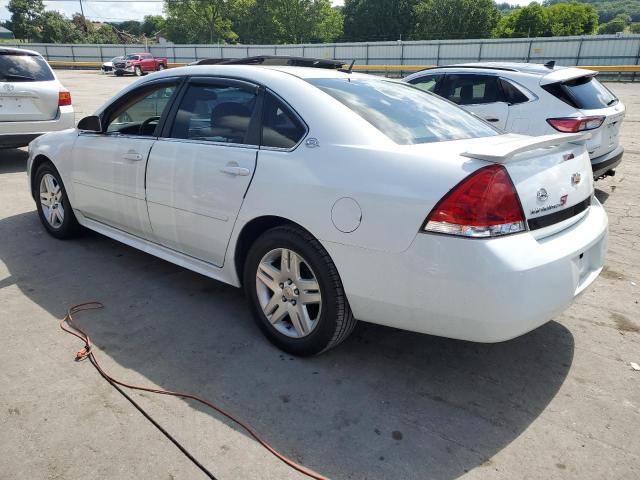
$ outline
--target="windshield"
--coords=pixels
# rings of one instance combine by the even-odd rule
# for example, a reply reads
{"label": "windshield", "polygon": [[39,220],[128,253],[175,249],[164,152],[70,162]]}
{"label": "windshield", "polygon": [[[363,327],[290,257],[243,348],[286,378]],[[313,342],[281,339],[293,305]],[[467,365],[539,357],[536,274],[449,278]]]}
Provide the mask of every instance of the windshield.
{"label": "windshield", "polygon": [[53,73],[47,63],[41,56],[26,54],[19,52],[0,52],[0,81],[16,82],[25,81],[50,81],[54,79]]}
{"label": "windshield", "polygon": [[139,60],[139,56],[137,55],[128,55],[124,58],[127,60]]}
{"label": "windshield", "polygon": [[395,142],[402,145],[435,142],[493,136],[500,132],[471,114],[445,100],[407,84],[380,79],[350,78],[324,78],[307,80],[312,84],[339,101],[370,123]]}
{"label": "windshield", "polygon": [[598,109],[613,105],[617,102],[617,98],[603,85],[596,79],[589,76],[563,82],[563,87],[568,91],[578,108],[585,109]]}
{"label": "windshield", "polygon": [[120,56],[118,56],[111,59],[112,64],[114,62],[120,61],[124,59],[124,57]]}

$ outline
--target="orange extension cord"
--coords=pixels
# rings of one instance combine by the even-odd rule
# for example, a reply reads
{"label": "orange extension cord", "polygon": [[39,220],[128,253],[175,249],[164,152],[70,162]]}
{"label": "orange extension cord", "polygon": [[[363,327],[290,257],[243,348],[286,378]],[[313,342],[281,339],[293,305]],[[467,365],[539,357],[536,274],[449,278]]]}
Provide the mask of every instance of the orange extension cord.
{"label": "orange extension cord", "polygon": [[88,358],[97,371],[128,400],[187,456],[193,462],[210,478],[216,478],[181,445],[140,407],[137,403],[122,390],[118,386],[124,387],[129,389],[167,395],[194,400],[216,411],[242,428],[261,445],[281,461],[293,469],[315,480],[328,480],[326,477],[295,462],[279,452],[263,439],[249,426],[231,414],[207,400],[189,393],[146,387],[127,383],[110,376],[100,365],[92,349],[92,343],[88,334],[77,326],[73,319],[73,315],[86,310],[91,310],[105,308],[101,302],[93,301],[71,306],[64,318],[60,320],[60,326],[62,330],[73,335],[83,341],[85,345],[76,355],[76,362]]}

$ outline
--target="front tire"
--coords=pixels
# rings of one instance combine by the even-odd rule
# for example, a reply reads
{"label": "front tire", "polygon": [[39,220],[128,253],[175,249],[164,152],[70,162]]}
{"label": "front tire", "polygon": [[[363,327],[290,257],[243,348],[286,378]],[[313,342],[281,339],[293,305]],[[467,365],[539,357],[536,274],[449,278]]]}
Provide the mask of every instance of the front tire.
{"label": "front tire", "polygon": [[135,76],[139,77],[142,76],[143,73],[141,67],[139,66],[135,66],[134,68],[134,72]]}
{"label": "front tire", "polygon": [[347,338],[357,324],[350,308],[336,268],[328,253],[314,237],[302,229],[291,226],[280,226],[267,231],[257,239],[249,250],[244,269],[244,282],[245,292],[250,301],[252,313],[258,325],[272,343],[288,353],[299,356],[308,356],[318,354],[336,346]]}
{"label": "front tire", "polygon": [[35,196],[39,217],[43,225],[49,234],[58,239],[66,239],[76,237],[80,230],[80,226],[71,207],[67,194],[59,174],[52,164],[48,163],[44,163],[38,169],[36,173],[35,192]]}

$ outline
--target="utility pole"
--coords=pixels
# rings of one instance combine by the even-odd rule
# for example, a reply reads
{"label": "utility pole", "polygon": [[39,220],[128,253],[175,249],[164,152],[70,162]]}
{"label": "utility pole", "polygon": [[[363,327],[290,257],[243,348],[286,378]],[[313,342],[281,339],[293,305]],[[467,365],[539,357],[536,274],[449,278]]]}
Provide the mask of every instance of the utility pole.
{"label": "utility pole", "polygon": [[85,15],[84,14],[82,0],[79,0],[80,7],[83,24],[83,28],[86,34],[88,29],[87,28]]}

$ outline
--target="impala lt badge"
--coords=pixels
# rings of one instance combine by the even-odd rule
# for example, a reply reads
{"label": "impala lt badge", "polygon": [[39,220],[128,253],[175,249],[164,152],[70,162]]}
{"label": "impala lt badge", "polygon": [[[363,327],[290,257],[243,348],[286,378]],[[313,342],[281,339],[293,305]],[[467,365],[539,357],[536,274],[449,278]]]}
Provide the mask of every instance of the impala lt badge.
{"label": "impala lt badge", "polygon": [[[560,196],[560,201],[557,203],[531,209],[530,212],[531,215],[535,215],[560,208],[566,205],[568,198],[568,194]],[[538,191],[538,198],[540,201],[540,191]],[[539,190],[544,190],[543,188]]]}

